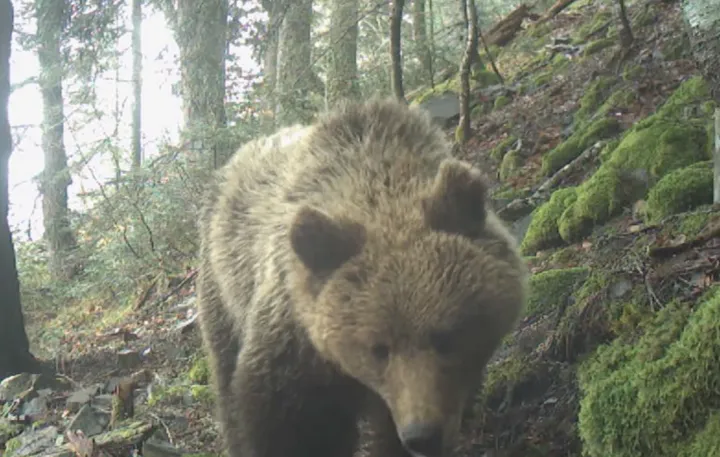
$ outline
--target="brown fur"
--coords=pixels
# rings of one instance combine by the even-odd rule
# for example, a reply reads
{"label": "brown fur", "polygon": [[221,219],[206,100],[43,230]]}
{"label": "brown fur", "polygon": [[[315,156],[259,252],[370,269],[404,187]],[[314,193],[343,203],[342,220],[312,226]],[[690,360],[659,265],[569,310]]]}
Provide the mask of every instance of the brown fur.
{"label": "brown fur", "polygon": [[245,145],[231,158],[208,193],[200,223],[201,261],[199,278],[200,322],[218,393],[219,415],[230,457],[350,457],[357,447],[357,419],[365,414],[372,429],[371,456],[396,457],[409,455],[400,437],[434,426],[441,430],[442,446],[432,457],[447,453],[458,431],[464,401],[479,382],[488,359],[519,316],[525,297],[526,271],[514,241],[485,202],[487,188],[477,169],[450,157],[448,142],[423,112],[388,99],[344,105],[309,127],[292,127]]}

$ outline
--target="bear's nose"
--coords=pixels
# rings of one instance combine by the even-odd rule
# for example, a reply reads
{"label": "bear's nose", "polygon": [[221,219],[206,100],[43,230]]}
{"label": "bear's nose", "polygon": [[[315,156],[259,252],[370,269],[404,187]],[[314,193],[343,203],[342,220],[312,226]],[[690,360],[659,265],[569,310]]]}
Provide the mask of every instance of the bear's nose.
{"label": "bear's nose", "polygon": [[442,453],[443,443],[443,437],[442,428],[436,425],[423,423],[413,423],[402,429],[400,433],[400,438],[404,446],[413,454],[428,457],[440,457]]}

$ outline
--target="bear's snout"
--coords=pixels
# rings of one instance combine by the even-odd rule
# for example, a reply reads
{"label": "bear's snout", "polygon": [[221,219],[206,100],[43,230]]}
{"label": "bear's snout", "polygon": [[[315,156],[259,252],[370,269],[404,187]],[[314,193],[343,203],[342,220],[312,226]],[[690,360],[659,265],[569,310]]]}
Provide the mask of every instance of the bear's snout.
{"label": "bear's snout", "polygon": [[438,457],[442,455],[443,447],[443,428],[437,424],[414,422],[400,430],[400,438],[406,449],[414,455],[420,457]]}

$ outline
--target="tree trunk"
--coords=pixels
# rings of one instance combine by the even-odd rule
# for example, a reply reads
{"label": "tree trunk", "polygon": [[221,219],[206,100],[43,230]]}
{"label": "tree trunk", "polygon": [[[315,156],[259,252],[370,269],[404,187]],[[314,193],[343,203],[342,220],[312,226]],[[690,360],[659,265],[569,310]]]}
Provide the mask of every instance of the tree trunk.
{"label": "tree trunk", "polygon": [[391,16],[390,37],[390,41],[392,68],[392,84],[394,95],[399,99],[404,101],[405,99],[403,84],[403,65],[401,41],[401,31],[403,15],[404,0],[393,0]]}
{"label": "tree trunk", "polygon": [[134,168],[140,168],[142,161],[142,144],[141,140],[142,128],[142,47],[141,43],[142,9],[142,0],[132,0],[132,23],[133,27],[132,34],[133,72],[132,78],[134,99],[132,125],[132,163]]}
{"label": "tree trunk", "polygon": [[276,99],[275,95],[277,78],[278,60],[279,33],[285,11],[284,1],[280,0],[264,0],[262,5],[268,15],[267,30],[264,41],[264,48],[262,57],[263,65],[263,92],[266,98],[264,104],[264,108],[269,111],[274,119],[276,106]]}
{"label": "tree trunk", "polygon": [[13,8],[10,0],[0,0],[0,288],[3,292],[0,299],[0,380],[17,373],[39,371],[39,364],[29,350],[29,344],[25,329],[20,299],[20,294],[15,253],[8,218],[9,203],[8,186],[8,166],[12,145],[8,115],[8,101],[10,90],[9,74],[12,30],[13,26]]}
{"label": "tree trunk", "polygon": [[68,214],[68,187],[72,181],[67,164],[67,158],[64,143],[64,116],[63,83],[64,65],[61,44],[66,23],[66,0],[36,0],[36,11],[38,35],[38,55],[40,66],[40,76],[39,81],[43,102],[42,147],[44,154],[44,167],[41,188],[43,203],[44,236],[49,245],[50,263],[50,271],[55,279],[65,280],[74,276],[76,272],[75,263],[72,258],[76,242],[70,226]]}
{"label": "tree trunk", "polygon": [[434,77],[432,56],[428,42],[427,25],[427,16],[425,8],[425,0],[413,0],[413,37],[415,41],[416,49],[417,54],[422,66],[424,74],[431,87],[434,86]]}
{"label": "tree trunk", "polygon": [[462,143],[466,142],[471,136],[471,126],[470,105],[469,101],[470,93],[470,72],[474,57],[478,52],[477,13],[474,0],[462,0],[466,7],[467,19],[467,43],[460,69],[460,108],[459,135],[457,135],[457,140]]}
{"label": "tree trunk", "polygon": [[174,23],[175,39],[178,44],[180,57],[181,87],[186,135],[196,152],[212,152],[212,165],[219,168],[229,156],[230,152],[223,141],[224,136],[218,132],[226,127],[225,95],[225,71],[227,32],[227,24],[229,9],[228,0],[207,0],[200,2],[196,0],[178,0]]}
{"label": "tree trunk", "polygon": [[720,0],[683,0],[683,14],[689,37],[694,58],[705,80],[709,86],[712,96],[716,104],[715,119],[715,147],[714,160],[715,164],[714,203],[720,204]]}
{"label": "tree trunk", "polygon": [[634,38],[629,20],[628,21],[624,0],[616,0],[615,6],[617,19],[619,24],[618,32],[621,48],[628,49],[632,45]]}
{"label": "tree trunk", "polygon": [[359,90],[357,78],[357,51],[358,29],[358,0],[334,0],[331,7],[330,26],[330,63],[328,71],[327,84],[328,103],[331,107],[341,99],[356,99],[359,95]]}
{"label": "tree trunk", "polygon": [[312,52],[311,31],[313,14],[312,7],[312,0],[292,0],[285,9],[285,12],[280,30],[278,45],[278,66],[276,86],[276,117],[278,125],[287,125],[297,122],[304,123],[309,122],[312,118],[314,110],[309,105],[309,95],[317,85],[316,76],[312,67]]}

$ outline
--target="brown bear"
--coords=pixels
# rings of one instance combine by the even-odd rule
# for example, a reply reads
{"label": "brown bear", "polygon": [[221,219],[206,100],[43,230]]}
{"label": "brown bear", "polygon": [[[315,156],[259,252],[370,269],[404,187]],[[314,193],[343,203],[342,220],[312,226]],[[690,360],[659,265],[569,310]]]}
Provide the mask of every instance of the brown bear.
{"label": "brown bear", "polygon": [[488,359],[519,317],[525,300],[527,272],[512,237],[486,203],[487,186],[478,170],[450,156],[450,144],[424,111],[393,100],[374,99],[364,103],[347,103],[322,116],[311,126],[285,128],[271,136],[246,143],[218,173],[207,194],[200,219],[201,257],[198,285],[201,330],[210,359],[223,435],[230,457],[351,457],[359,446],[358,419],[365,419],[373,439],[364,447],[372,457],[448,456],[457,435],[464,404],[480,382]]}

